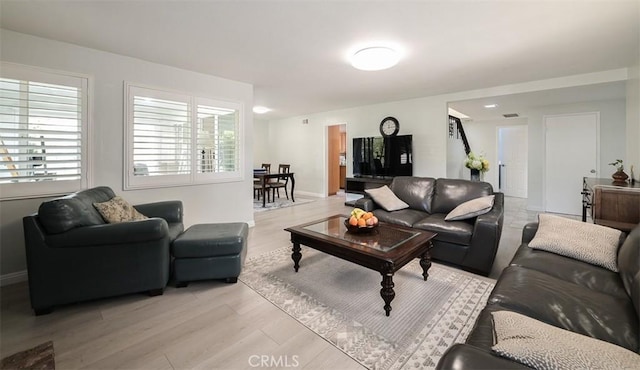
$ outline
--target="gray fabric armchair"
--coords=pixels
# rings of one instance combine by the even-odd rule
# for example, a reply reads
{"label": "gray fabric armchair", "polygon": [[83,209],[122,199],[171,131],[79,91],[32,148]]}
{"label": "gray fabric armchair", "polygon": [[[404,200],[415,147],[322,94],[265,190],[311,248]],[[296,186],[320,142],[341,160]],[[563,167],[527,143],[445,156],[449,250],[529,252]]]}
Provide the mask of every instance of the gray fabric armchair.
{"label": "gray fabric armchair", "polygon": [[170,276],[170,244],[184,229],[182,220],[183,210],[181,201],[167,201],[134,206],[138,211],[151,218],[145,220],[107,224],[93,206],[93,202],[104,202],[116,196],[109,187],[96,187],[42,203],[37,214],[23,217],[31,305],[37,315],[49,313],[54,306],[81,301],[138,292],[148,292],[151,296],[162,294]]}

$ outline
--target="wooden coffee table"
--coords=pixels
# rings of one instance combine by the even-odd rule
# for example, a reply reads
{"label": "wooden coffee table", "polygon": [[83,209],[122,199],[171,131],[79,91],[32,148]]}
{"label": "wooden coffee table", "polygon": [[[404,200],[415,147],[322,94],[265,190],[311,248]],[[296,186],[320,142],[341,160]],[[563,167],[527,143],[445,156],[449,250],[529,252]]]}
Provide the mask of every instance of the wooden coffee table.
{"label": "wooden coffee table", "polygon": [[431,266],[430,249],[432,245],[431,241],[437,234],[396,225],[381,222],[378,228],[369,233],[352,233],[347,230],[344,223],[347,216],[341,215],[336,215],[327,218],[284,229],[291,233],[292,251],[295,272],[299,271],[301,256],[301,244],[367,268],[380,272],[382,276],[382,287],[380,294],[383,299],[386,316],[390,315],[391,307],[390,303],[395,297],[393,278],[394,273],[415,258],[420,258],[420,264],[423,270],[423,277],[426,282],[428,275],[428,270]]}

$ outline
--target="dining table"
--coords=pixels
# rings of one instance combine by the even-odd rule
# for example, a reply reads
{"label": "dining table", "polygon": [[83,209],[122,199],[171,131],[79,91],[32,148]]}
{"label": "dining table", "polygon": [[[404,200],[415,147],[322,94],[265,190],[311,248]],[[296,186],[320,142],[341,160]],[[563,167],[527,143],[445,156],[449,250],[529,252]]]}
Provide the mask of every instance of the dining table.
{"label": "dining table", "polygon": [[295,180],[293,172],[283,173],[267,173],[262,170],[254,170],[254,179],[260,180],[262,190],[263,198],[262,207],[266,207],[266,190],[270,179],[284,179],[289,178],[291,185],[291,200],[295,203],[294,194]]}

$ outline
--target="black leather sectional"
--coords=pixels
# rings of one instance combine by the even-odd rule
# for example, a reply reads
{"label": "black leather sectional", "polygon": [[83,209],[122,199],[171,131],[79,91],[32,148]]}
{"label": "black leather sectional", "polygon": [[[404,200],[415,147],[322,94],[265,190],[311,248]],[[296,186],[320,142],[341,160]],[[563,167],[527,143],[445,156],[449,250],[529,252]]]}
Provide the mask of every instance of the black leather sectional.
{"label": "black leather sectional", "polygon": [[504,270],[465,344],[457,344],[448,349],[438,364],[437,369],[512,369],[528,367],[491,353],[493,343],[493,327],[490,312],[502,310],[513,311],[560,328],[618,345],[636,353],[640,352],[640,225],[633,229],[620,248],[618,254],[618,273],[613,271],[553,253],[532,249],[528,245],[535,235],[538,223],[530,223],[523,228],[522,242],[510,265]]}

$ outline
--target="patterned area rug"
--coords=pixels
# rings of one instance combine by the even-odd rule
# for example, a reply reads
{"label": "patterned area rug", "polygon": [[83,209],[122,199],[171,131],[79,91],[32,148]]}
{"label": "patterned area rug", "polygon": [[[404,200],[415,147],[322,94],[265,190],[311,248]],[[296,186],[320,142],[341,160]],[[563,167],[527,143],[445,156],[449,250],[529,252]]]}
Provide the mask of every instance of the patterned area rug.
{"label": "patterned area rug", "polygon": [[392,309],[390,317],[385,316],[380,290],[381,275],[377,272],[303,246],[299,272],[294,272],[290,248],[286,247],[247,260],[240,280],[295,319],[319,335],[367,368],[384,369],[434,368],[444,351],[454,343],[463,342],[472,328],[477,316],[484,306],[494,285],[494,280],[485,278],[434,263],[429,271],[430,275],[426,283],[422,278],[422,270],[417,259],[408,264],[394,275],[396,297],[391,303]]}
{"label": "patterned area rug", "polygon": [[49,341],[30,349],[16,353],[1,360],[0,369],[9,369],[13,370],[16,369],[51,370],[55,369],[55,357],[54,353],[53,342]]}
{"label": "patterned area rug", "polygon": [[294,202],[283,197],[284,198],[276,198],[274,202],[267,202],[263,208],[262,205],[262,200],[258,201],[259,200],[254,199],[253,206],[254,212],[260,212],[299,205],[309,203],[315,201],[312,199],[296,198],[296,201]]}

